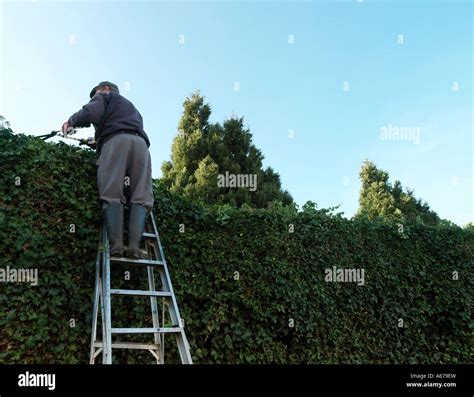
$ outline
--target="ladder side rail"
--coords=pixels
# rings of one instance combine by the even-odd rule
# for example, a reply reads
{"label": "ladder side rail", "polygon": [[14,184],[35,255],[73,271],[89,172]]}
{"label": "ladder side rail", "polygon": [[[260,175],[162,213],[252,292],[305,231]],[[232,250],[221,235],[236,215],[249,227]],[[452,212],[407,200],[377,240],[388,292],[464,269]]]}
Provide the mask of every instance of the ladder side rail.
{"label": "ladder side rail", "polygon": [[188,342],[185,334],[183,321],[180,315],[176,298],[171,281],[165,256],[163,250],[159,234],[154,217],[153,211],[151,214],[154,232],[156,236],[156,241],[154,245],[158,244],[160,255],[164,265],[163,268],[164,273],[166,282],[168,289],[171,293],[172,305],[169,309],[170,316],[174,324],[181,328],[181,332],[175,336],[182,364],[192,364],[192,360]]}
{"label": "ladder side rail", "polygon": [[193,364],[192,359],[190,352],[190,349],[189,344],[186,337],[184,329],[182,329],[180,333],[176,335],[176,340],[182,364]]}
{"label": "ladder side rail", "polygon": [[181,327],[182,323],[177,302],[171,281],[165,256],[163,250],[160,238],[154,217],[153,211],[151,214],[152,218],[152,222],[154,230],[156,237],[156,241],[160,255],[164,265],[163,268],[165,277],[162,281],[163,285],[171,292],[172,307],[170,309],[170,314],[173,325]]}
{"label": "ladder side rail", "polygon": [[96,341],[97,335],[97,327],[99,299],[100,277],[100,238],[99,240],[99,245],[96,258],[95,284],[94,295],[93,313],[92,326],[91,338],[90,359],[90,364],[94,364],[94,359],[95,359],[94,355],[95,351],[94,345]]}
{"label": "ladder side rail", "polygon": [[111,322],[111,307],[110,284],[110,266],[109,249],[109,245],[108,238],[106,230],[104,225],[103,230],[105,246],[104,254],[103,271],[103,291],[105,317],[104,321],[105,325],[106,333],[103,339],[104,343],[104,354],[105,364],[112,364],[112,353]]}
{"label": "ladder side rail", "polygon": [[[154,328],[160,328],[160,323],[159,321],[157,299],[154,295],[150,297],[150,302],[152,314],[152,322]],[[149,285],[149,289],[151,292],[155,292],[156,288],[153,269],[151,266],[147,266],[148,281]],[[154,341],[156,345],[161,345],[161,339],[159,333],[154,333]]]}

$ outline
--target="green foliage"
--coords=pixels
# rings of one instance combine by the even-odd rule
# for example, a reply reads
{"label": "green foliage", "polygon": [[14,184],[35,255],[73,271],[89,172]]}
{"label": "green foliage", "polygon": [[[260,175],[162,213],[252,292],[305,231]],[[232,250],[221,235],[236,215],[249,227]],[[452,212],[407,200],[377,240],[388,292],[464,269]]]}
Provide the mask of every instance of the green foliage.
{"label": "green foliage", "polygon": [[378,218],[382,218],[391,222],[398,222],[404,224],[414,224],[419,223],[427,225],[434,225],[439,224],[440,220],[437,214],[431,210],[427,203],[415,198],[412,190],[408,189],[404,191],[400,181],[396,180],[393,186],[388,182],[389,176],[387,172],[377,168],[373,162],[366,160],[363,165],[360,172],[360,177],[362,184],[359,201],[360,205],[356,217],[365,217],[370,220]]}
{"label": "green foliage", "polygon": [[[263,153],[252,144],[252,135],[243,125],[243,118],[231,118],[224,121],[222,125],[208,122],[212,110],[198,91],[184,101],[184,111],[178,127],[178,134],[173,141],[171,161],[165,161],[162,166],[163,181],[171,191],[209,203],[226,203],[239,207],[246,204],[256,207],[264,207],[274,201],[280,201],[286,204],[292,203],[292,199],[288,192],[281,190],[280,176],[271,168],[262,169]],[[218,175],[233,174],[257,175],[257,191],[251,191],[246,188],[227,187],[218,186]]]}
{"label": "green foliage", "polygon": [[474,222],[472,222],[468,223],[468,224],[464,226],[464,230],[465,230],[469,231],[474,232]]}
{"label": "green foliage", "polygon": [[[472,310],[474,234],[458,228],[410,225],[401,233],[396,226],[376,220],[347,220],[332,209],[320,209],[309,201],[302,210],[277,203],[265,209],[244,205],[240,209],[229,204],[205,206],[185,196],[170,192],[164,183],[154,180],[156,200],[155,212],[181,313],[184,319],[194,361],[198,363],[472,363]],[[39,285],[0,283],[0,363],[88,363],[95,261],[100,222],[100,208],[97,201],[94,156],[92,152],[61,144],[50,144],[3,129],[0,133],[0,238],[1,266],[39,268]],[[114,326],[142,326],[150,321],[149,302],[146,298],[142,306],[131,306],[132,300],[114,307]],[[325,268],[365,268],[365,285],[324,282]],[[122,355],[117,352],[122,362],[151,362],[151,356]],[[111,283],[118,288],[124,285],[123,275],[118,271]],[[202,175],[212,174],[212,162],[204,162]],[[70,233],[70,224],[76,224],[76,233]],[[398,319],[404,319],[404,328],[398,328]],[[178,362],[176,354],[167,362]],[[70,326],[70,319],[75,319],[75,328]],[[14,185],[19,175],[22,184]],[[453,281],[454,270],[460,277]],[[167,353],[175,351],[167,344]],[[131,281],[139,279],[134,272]]]}

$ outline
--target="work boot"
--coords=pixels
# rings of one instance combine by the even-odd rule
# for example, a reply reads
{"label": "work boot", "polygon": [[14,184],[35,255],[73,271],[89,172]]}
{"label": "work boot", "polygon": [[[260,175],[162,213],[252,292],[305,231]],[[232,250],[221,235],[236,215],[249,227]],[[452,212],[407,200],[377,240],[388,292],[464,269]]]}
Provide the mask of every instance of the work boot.
{"label": "work boot", "polygon": [[105,224],[109,241],[110,251],[110,256],[123,257],[123,205],[119,203],[113,203],[106,207],[103,211]]}
{"label": "work boot", "polygon": [[140,244],[144,230],[147,211],[145,207],[139,204],[130,204],[129,216],[128,239],[128,246],[127,255],[133,258],[138,259],[147,258],[147,251],[140,248]]}

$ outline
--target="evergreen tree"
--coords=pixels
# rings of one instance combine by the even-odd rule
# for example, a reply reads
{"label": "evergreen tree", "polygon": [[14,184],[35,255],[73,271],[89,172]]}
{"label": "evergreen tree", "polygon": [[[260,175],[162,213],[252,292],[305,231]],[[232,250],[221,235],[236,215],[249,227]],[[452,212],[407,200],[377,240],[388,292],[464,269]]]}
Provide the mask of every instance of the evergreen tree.
{"label": "evergreen tree", "polygon": [[[211,111],[210,105],[204,102],[203,96],[198,91],[185,99],[183,106],[184,110],[178,126],[178,133],[173,142],[171,160],[163,163],[162,168],[164,184],[171,190],[192,198],[205,200],[210,203],[226,203],[236,206],[246,204],[256,207],[264,207],[274,201],[280,201],[287,205],[293,202],[292,198],[288,192],[281,189],[280,176],[270,167],[263,169],[262,162],[264,158],[263,154],[252,142],[252,135],[249,130],[244,127],[243,117],[238,118],[232,117],[226,120],[222,124],[209,122]],[[255,192],[245,187],[218,186],[218,177],[227,173],[234,175],[256,175],[257,186]]]}
{"label": "evergreen tree", "polygon": [[407,189],[404,192],[401,182],[396,180],[392,186],[389,182],[389,174],[383,170],[379,170],[373,162],[366,160],[362,166],[360,173],[360,177],[362,184],[360,192],[359,204],[359,208],[356,216],[370,219],[374,219],[380,217],[391,221],[411,224],[418,223],[433,225],[439,224],[440,219],[436,213],[430,209],[428,204],[415,197],[413,190]]}
{"label": "evergreen tree", "polygon": [[474,221],[472,222],[471,222],[465,225],[463,229],[474,232]]}

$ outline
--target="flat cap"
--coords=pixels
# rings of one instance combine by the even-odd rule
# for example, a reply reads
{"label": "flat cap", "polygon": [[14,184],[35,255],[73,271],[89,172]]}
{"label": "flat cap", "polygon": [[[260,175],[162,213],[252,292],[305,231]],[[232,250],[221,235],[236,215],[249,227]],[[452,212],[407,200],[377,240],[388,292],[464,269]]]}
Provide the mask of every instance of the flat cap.
{"label": "flat cap", "polygon": [[119,89],[117,85],[113,83],[106,81],[102,81],[104,82],[100,82],[98,85],[94,87],[90,93],[90,98],[92,98],[95,94],[97,89],[101,87],[108,86],[112,89],[111,90],[117,93],[119,93]]}

